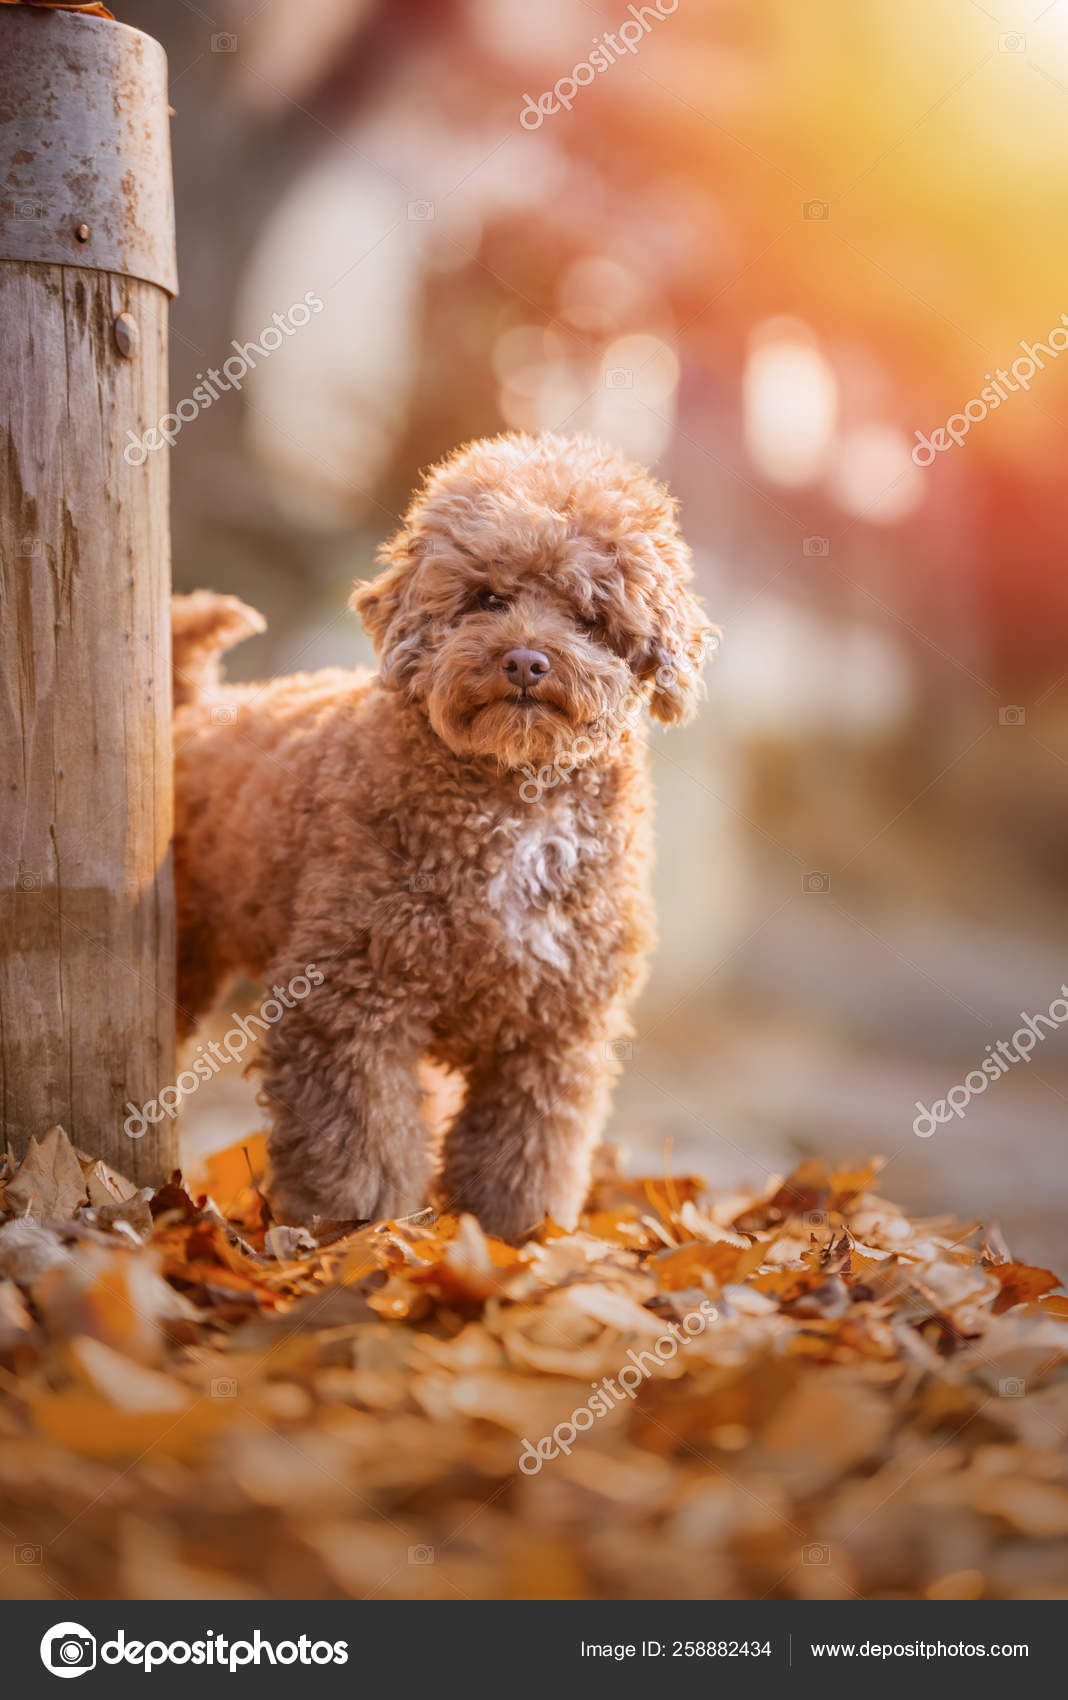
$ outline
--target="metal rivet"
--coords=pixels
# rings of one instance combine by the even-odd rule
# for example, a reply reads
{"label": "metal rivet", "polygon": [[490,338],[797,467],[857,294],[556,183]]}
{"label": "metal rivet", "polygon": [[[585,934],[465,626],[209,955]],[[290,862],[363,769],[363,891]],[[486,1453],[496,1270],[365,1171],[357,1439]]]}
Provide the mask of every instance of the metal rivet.
{"label": "metal rivet", "polygon": [[90,237],[90,230],[88,224],[82,223],[75,230],[76,239],[81,243],[87,242]]}
{"label": "metal rivet", "polygon": [[137,322],[129,312],[123,312],[114,320],[113,331],[114,339],[120,354],[126,358],[132,358],[137,348],[139,340],[139,330]]}

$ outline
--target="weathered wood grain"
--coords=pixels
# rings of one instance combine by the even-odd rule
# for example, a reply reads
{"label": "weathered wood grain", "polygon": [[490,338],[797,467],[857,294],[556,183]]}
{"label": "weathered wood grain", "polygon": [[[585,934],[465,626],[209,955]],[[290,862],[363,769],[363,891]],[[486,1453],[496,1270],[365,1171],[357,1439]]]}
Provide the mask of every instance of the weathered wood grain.
{"label": "weathered wood grain", "polygon": [[[166,410],[166,295],[154,285],[98,271],[3,260],[0,276],[0,785],[0,1127],[17,1152],[58,1120],[77,1144],[143,1183],[160,1178],[176,1161],[176,1127],[167,1117],[134,1142],[122,1131],[128,1103],[139,1106],[174,1080],[174,940],[171,829],[168,471],[166,449],[131,467],[123,457],[129,427],[140,433]],[[112,329],[120,312],[132,314],[141,335],[132,359],[121,355]]]}

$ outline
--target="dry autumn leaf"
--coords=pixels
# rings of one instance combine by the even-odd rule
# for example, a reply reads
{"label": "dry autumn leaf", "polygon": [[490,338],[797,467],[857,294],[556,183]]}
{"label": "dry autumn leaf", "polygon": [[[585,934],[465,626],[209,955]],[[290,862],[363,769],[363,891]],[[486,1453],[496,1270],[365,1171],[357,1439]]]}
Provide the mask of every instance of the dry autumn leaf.
{"label": "dry autumn leaf", "polygon": [[49,1129],[39,1140],[32,1140],[14,1178],[6,1186],[6,1207],[13,1215],[40,1218],[66,1218],[88,1200],[87,1182],[74,1148],[64,1130],[57,1125]]}
{"label": "dry autumn leaf", "polygon": [[993,1272],[1002,1290],[994,1303],[994,1314],[1000,1314],[1016,1305],[1042,1297],[1060,1284],[1059,1277],[1051,1271],[1015,1262],[995,1265]]}
{"label": "dry autumn leaf", "polygon": [[97,0],[92,0],[92,3],[70,3],[70,0],[0,0],[1,4],[25,4],[35,6],[41,9],[48,9],[68,11],[115,21],[115,14]]}

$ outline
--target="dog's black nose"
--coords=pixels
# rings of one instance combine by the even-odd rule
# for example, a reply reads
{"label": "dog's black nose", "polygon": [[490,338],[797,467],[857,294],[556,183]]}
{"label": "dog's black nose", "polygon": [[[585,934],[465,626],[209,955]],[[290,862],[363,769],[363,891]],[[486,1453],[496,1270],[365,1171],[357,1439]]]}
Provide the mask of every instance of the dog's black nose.
{"label": "dog's black nose", "polygon": [[502,669],[512,684],[524,688],[537,683],[551,670],[550,659],[543,653],[532,649],[518,648],[506,653],[502,660]]}

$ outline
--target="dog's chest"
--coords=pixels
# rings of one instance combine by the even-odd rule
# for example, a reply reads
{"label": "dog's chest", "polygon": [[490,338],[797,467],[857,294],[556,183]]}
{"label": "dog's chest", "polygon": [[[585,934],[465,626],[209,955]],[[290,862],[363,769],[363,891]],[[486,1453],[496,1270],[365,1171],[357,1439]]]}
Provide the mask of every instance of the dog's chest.
{"label": "dog's chest", "polygon": [[536,964],[567,974],[573,967],[575,950],[579,947],[583,920],[582,896],[597,880],[607,857],[603,836],[576,799],[554,799],[554,806],[507,815],[491,822],[483,845],[476,884],[483,932],[494,952],[529,968]]}

